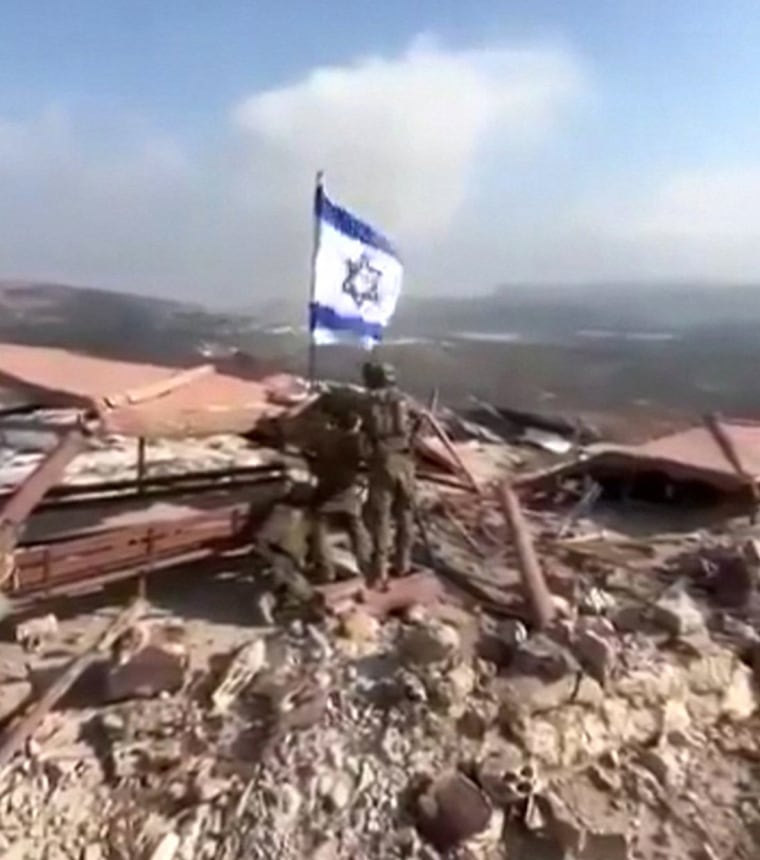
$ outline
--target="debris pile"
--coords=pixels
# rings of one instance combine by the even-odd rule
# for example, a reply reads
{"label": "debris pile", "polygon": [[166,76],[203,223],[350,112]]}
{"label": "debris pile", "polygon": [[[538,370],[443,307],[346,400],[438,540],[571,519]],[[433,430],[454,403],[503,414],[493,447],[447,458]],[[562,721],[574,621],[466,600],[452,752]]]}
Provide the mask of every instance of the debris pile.
{"label": "debris pile", "polygon": [[[0,856],[39,858],[182,858],[477,858],[553,857],[569,860],[756,858],[760,844],[758,542],[750,432],[743,432],[732,460],[724,453],[734,427],[713,417],[710,431],[662,440],[638,451],[602,448],[578,422],[541,422],[512,410],[491,410],[489,429],[439,409],[439,434],[419,440],[418,538],[412,574],[392,580],[387,590],[370,589],[341,561],[342,582],[307,583],[303,595],[281,594],[263,518],[296,504],[281,489],[307,468],[298,455],[298,424],[308,420],[308,400],[267,413],[248,436],[217,437],[212,449],[231,460],[210,478],[211,458],[194,467],[196,441],[153,442],[182,452],[138,485],[116,470],[85,482],[71,460],[64,484],[60,467],[40,495],[11,492],[3,511],[7,590],[28,600],[11,608],[0,650]],[[143,595],[125,608],[123,590],[106,590],[96,602],[80,603],[67,590],[92,581],[93,569],[102,577],[141,579]],[[135,418],[137,403],[109,395],[114,405]],[[65,600],[43,605],[46,590],[66,594]]]}

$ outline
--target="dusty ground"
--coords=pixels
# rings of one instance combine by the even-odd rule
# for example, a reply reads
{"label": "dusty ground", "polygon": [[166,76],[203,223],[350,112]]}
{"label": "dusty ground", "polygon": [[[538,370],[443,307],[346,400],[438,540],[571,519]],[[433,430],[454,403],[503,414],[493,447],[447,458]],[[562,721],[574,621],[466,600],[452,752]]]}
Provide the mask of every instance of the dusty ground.
{"label": "dusty ground", "polygon": [[[678,539],[646,537],[651,516],[608,509],[577,525],[575,538],[607,528],[605,541],[561,545],[549,538],[562,514],[533,512],[534,531],[562,613],[550,635],[525,637],[519,624],[486,613],[454,590],[444,603],[413,607],[402,617],[377,621],[354,602],[322,618],[286,612],[273,627],[257,626],[258,587],[243,568],[216,579],[177,576],[151,584],[146,623],[154,632],[178,623],[189,663],[180,690],[154,698],[102,703],[96,686],[85,687],[48,718],[0,779],[0,849],[27,858],[150,857],[159,845],[181,857],[344,858],[469,856],[487,858],[568,858],[610,860],[621,858],[755,858],[760,844],[760,748],[752,670],[747,662],[758,639],[754,584],[742,604],[726,608],[697,563],[719,545],[731,550],[747,539],[747,525],[715,528],[681,523]],[[59,616],[59,629],[38,653],[25,653],[11,640],[0,645],[3,703],[7,710],[44,670],[57,667],[96,635],[129,598],[128,586],[95,599],[51,607]],[[516,582],[493,509],[477,527],[455,495],[448,502],[479,541],[479,559],[446,517],[430,514],[430,544],[452,569],[469,569],[473,583],[507,594]],[[265,643],[265,663],[226,712],[215,714],[212,695],[237,649],[258,639]],[[656,611],[657,601],[679,580],[686,606],[671,615]],[[631,548],[631,533],[647,550]],[[615,549],[616,561],[599,560]]]}

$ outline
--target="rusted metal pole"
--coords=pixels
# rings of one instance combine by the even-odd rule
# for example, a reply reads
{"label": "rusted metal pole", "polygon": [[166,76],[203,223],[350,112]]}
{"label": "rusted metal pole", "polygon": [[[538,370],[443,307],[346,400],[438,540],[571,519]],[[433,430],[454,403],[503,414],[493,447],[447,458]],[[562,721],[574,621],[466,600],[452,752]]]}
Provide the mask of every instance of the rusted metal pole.
{"label": "rusted metal pole", "polygon": [[0,585],[4,583],[12,576],[14,568],[14,552],[20,528],[32,511],[50,489],[59,479],[67,466],[86,446],[85,434],[81,427],[77,426],[68,431],[60,440],[56,446],[15,489],[0,508]]}
{"label": "rusted metal pole", "polygon": [[111,647],[118,637],[136,622],[145,609],[145,604],[140,601],[135,601],[123,611],[97,640],[74,659],[58,678],[24,714],[7,731],[0,742],[0,773],[8,764],[14,755],[39,726],[45,716],[56,703],[64,696],[90,664],[96,660]]}
{"label": "rusted metal pole", "polygon": [[704,423],[718,446],[740,479],[745,482],[751,495],[752,505],[750,520],[753,525],[756,521],[760,502],[760,494],[755,477],[745,469],[738,451],[732,439],[724,426],[718,413],[710,413],[704,416]]}
{"label": "rusted metal pole", "polygon": [[137,443],[137,457],[136,472],[137,490],[138,494],[143,494],[145,489],[146,459],[146,442],[144,436],[139,436]]}
{"label": "rusted metal pole", "polygon": [[503,481],[497,485],[497,495],[502,508],[507,526],[514,544],[526,599],[531,609],[534,625],[538,629],[544,629],[552,623],[555,615],[555,608],[551,594],[546,584],[518,498],[509,482]]}
{"label": "rusted metal pole", "polygon": [[212,364],[204,364],[176,373],[165,379],[113,395],[109,395],[103,398],[104,403],[111,408],[116,408],[128,405],[136,405],[140,403],[167,395],[178,388],[186,386],[199,378],[213,373],[215,369]]}
{"label": "rusted metal pole", "polygon": [[10,527],[16,528],[24,522],[37,504],[64,473],[66,467],[86,446],[86,439],[82,429],[76,426],[63,436],[56,446],[18,486],[0,510],[0,528]]}

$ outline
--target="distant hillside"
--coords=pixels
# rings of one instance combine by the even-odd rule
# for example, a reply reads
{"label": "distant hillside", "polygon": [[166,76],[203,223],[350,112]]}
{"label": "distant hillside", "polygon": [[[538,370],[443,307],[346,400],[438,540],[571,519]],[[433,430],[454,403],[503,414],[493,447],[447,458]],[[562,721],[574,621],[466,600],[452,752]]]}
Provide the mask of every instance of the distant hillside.
{"label": "distant hillside", "polygon": [[95,354],[149,361],[180,362],[197,359],[197,344],[210,339],[222,338],[236,328],[240,321],[236,318],[210,312],[197,305],[95,288],[82,288],[59,284],[0,281],[0,339],[30,344],[61,346]]}
{"label": "distant hillside", "polygon": [[683,332],[701,329],[708,331],[727,325],[754,326],[760,324],[760,285],[721,285],[669,283],[655,284],[617,284],[603,286],[552,285],[506,285],[486,295],[451,299],[432,297],[407,297],[401,303],[397,323],[400,333],[430,334],[457,331],[497,332],[512,331],[528,336],[563,337],[581,330],[598,330],[622,332]]}
{"label": "distant hillside", "polygon": [[[482,299],[450,300],[404,298],[381,355],[396,364],[402,386],[425,398],[436,387],[445,402],[471,406],[470,395],[515,408],[624,414],[649,418],[652,414],[699,413],[709,409],[760,418],[760,342],[755,335],[760,318],[760,290],[745,288],[648,287],[621,290],[615,295],[591,288],[547,288],[543,291],[511,286]],[[305,308],[272,304],[256,316],[218,313],[197,306],[122,293],[61,285],[0,282],[0,340],[37,345],[52,345],[119,359],[188,365],[210,358],[245,376],[271,367],[303,374],[307,371],[307,339],[299,327],[304,322]],[[366,353],[354,348],[319,349],[319,376],[357,380]],[[458,336],[457,332],[516,333],[516,341]],[[642,332],[670,333],[670,337],[645,337]]]}

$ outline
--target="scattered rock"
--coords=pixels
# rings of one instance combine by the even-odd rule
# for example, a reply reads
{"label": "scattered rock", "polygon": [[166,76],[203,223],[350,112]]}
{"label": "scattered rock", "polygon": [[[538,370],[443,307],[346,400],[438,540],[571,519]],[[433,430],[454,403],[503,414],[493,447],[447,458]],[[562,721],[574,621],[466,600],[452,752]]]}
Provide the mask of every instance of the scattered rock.
{"label": "scattered rock", "polygon": [[0,719],[3,719],[15,711],[28,700],[32,693],[33,689],[32,684],[27,680],[18,681],[17,680],[0,683]]}
{"label": "scattered rock", "polygon": [[329,772],[321,774],[318,780],[316,788],[318,796],[327,804],[329,809],[336,812],[345,809],[349,804],[352,798],[354,790],[354,781],[350,774],[343,772]]}
{"label": "scattered rock", "polygon": [[340,634],[353,643],[363,645],[376,642],[379,637],[381,628],[379,621],[367,612],[357,608],[341,617]]}
{"label": "scattered rock", "polygon": [[211,698],[214,710],[218,714],[226,713],[237,699],[241,692],[266,665],[267,655],[265,642],[263,638],[258,638],[241,648],[235,653],[225,673],[221,682],[213,693]]}
{"label": "scattered rock", "polygon": [[620,791],[623,783],[621,775],[618,771],[598,765],[591,765],[587,772],[590,779],[596,787],[603,791],[616,792]]}
{"label": "scattered rock", "polygon": [[460,663],[448,671],[440,672],[434,670],[429,673],[424,681],[431,703],[438,708],[455,717],[460,715],[464,710],[465,706],[475,687],[476,681],[476,676],[472,666],[466,663]]}
{"label": "scattered rock", "polygon": [[737,608],[745,607],[749,602],[756,589],[758,577],[758,562],[754,557],[756,552],[755,541],[749,541],[750,548],[746,548],[743,554],[734,553],[725,557],[716,565],[716,570],[708,582],[717,603],[724,607]]}
{"label": "scattered rock", "polygon": [[[574,650],[581,664],[599,684],[605,685],[611,676],[615,668],[618,651],[614,628],[608,623],[582,624],[577,629],[574,641]],[[605,619],[595,619],[602,623]]]}
{"label": "scattered rock", "polygon": [[704,633],[706,629],[705,620],[702,612],[691,597],[687,594],[682,585],[677,585],[662,595],[652,609],[653,620],[675,637],[684,637]]}
{"label": "scattered rock", "polygon": [[494,803],[501,806],[506,806],[519,801],[524,801],[536,791],[537,776],[536,769],[522,750],[512,744],[506,743],[488,751],[476,765],[477,777],[480,784]]}
{"label": "scattered rock", "polygon": [[183,687],[185,678],[186,659],[175,652],[149,644],[132,655],[124,662],[109,667],[106,673],[105,686],[105,702],[117,702],[132,698],[151,698],[164,693],[175,693]]}
{"label": "scattered rock", "polygon": [[417,825],[420,832],[427,840],[441,852],[448,851],[484,831],[491,822],[492,807],[483,791],[460,772],[455,771],[437,778],[417,800]]}
{"label": "scattered rock", "polygon": [[459,718],[457,725],[459,731],[467,737],[473,740],[482,740],[486,733],[489,727],[490,721],[487,715],[483,710],[470,705],[464,711]]}
{"label": "scattered rock", "polygon": [[629,848],[627,836],[621,833],[600,833],[591,831],[586,834],[585,846],[578,860],[629,860]]}
{"label": "scattered rock", "polygon": [[616,606],[616,602],[613,596],[608,592],[595,586],[591,586],[583,595],[580,602],[579,608],[582,613],[590,615],[606,616],[613,612]]}
{"label": "scattered rock", "polygon": [[413,665],[426,665],[444,661],[451,658],[457,654],[461,646],[461,640],[458,632],[454,627],[436,620],[431,620],[422,625],[413,625],[404,631],[400,645],[400,652],[405,661]]}
{"label": "scattered rock", "polygon": [[536,801],[546,822],[548,832],[564,851],[573,856],[580,854],[585,847],[586,839],[586,830],[556,793],[548,793],[537,796]]}
{"label": "scattered rock", "polygon": [[51,613],[46,615],[26,621],[17,625],[15,632],[16,641],[20,644],[25,651],[35,652],[41,649],[43,645],[50,642],[57,637],[59,630],[58,619]]}
{"label": "scattered rock", "polygon": [[646,749],[640,752],[639,759],[642,765],[655,776],[664,788],[677,788],[683,781],[683,774],[681,765],[674,750],[666,746],[661,746],[656,748]]}

